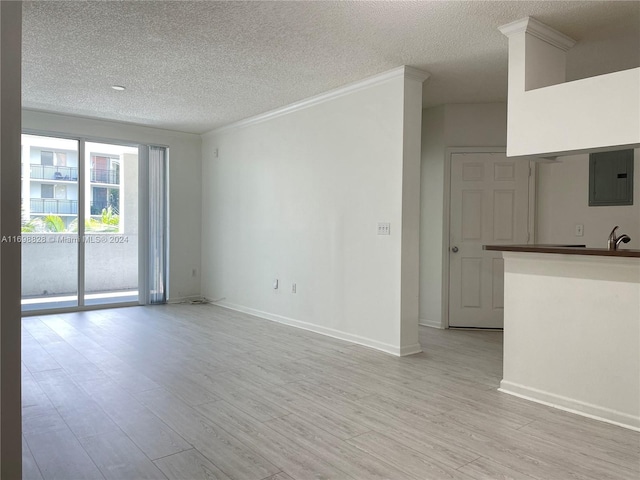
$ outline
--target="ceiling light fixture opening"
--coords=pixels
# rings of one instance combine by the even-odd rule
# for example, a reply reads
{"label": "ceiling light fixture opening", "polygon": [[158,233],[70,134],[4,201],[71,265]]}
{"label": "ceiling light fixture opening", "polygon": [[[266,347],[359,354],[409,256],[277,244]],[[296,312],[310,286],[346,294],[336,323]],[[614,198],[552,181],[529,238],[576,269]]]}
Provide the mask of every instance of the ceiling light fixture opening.
{"label": "ceiling light fixture opening", "polygon": [[111,88],[117,91],[123,91],[127,88],[126,87],[119,85],[112,85]]}

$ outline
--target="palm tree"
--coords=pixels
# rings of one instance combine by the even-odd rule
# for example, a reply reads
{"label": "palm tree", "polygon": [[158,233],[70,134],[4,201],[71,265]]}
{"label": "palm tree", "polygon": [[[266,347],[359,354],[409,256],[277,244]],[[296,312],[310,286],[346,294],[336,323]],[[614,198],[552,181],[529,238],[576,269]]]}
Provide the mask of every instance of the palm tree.
{"label": "palm tree", "polygon": [[41,218],[38,217],[33,219],[27,219],[23,218],[21,225],[21,233],[32,233],[41,232],[44,230],[44,226],[43,222]]}
{"label": "palm tree", "polygon": [[46,231],[49,232],[61,233],[67,231],[65,224],[63,220],[60,216],[54,215],[48,215],[43,218],[45,232]]}
{"label": "palm tree", "polygon": [[87,219],[85,223],[85,230],[88,232],[117,233],[119,230],[119,216],[113,213],[113,210],[111,204],[102,210],[100,221],[93,218]]}
{"label": "palm tree", "polygon": [[[78,220],[76,217],[67,227],[64,221],[60,216],[54,215],[47,215],[44,217],[39,217],[32,219],[23,219],[21,227],[21,232],[26,233],[46,232],[57,233],[71,232],[75,234],[78,230]],[[112,207],[110,206],[102,210],[102,214],[100,220],[89,218],[85,221],[85,232],[117,233],[119,230],[119,216],[113,213]]]}

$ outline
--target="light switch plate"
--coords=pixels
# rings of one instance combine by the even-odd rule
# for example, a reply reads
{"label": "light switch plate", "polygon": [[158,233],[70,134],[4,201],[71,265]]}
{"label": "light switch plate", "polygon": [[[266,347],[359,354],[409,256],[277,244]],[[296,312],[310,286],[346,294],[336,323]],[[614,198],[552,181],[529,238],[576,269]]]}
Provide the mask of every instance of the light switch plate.
{"label": "light switch plate", "polygon": [[575,236],[580,237],[582,237],[584,234],[584,225],[582,224],[575,224]]}

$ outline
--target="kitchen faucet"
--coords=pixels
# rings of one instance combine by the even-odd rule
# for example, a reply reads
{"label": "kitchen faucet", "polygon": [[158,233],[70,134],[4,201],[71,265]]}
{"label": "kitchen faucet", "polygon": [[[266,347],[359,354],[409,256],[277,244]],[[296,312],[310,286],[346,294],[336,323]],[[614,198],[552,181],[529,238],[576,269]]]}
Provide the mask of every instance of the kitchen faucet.
{"label": "kitchen faucet", "polygon": [[620,243],[628,243],[631,239],[627,234],[623,234],[616,238],[615,232],[620,226],[615,226],[611,232],[608,239],[608,250],[618,250]]}

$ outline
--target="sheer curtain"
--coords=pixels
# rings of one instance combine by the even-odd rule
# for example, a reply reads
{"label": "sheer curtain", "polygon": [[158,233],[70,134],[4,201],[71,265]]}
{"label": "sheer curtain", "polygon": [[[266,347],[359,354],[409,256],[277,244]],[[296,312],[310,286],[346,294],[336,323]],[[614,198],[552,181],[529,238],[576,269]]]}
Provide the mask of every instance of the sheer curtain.
{"label": "sheer curtain", "polygon": [[168,268],[167,259],[167,172],[167,147],[149,146],[148,176],[149,182],[148,186],[149,190],[149,239],[148,262],[148,285],[147,304],[158,304],[165,303],[167,299],[167,272]]}

